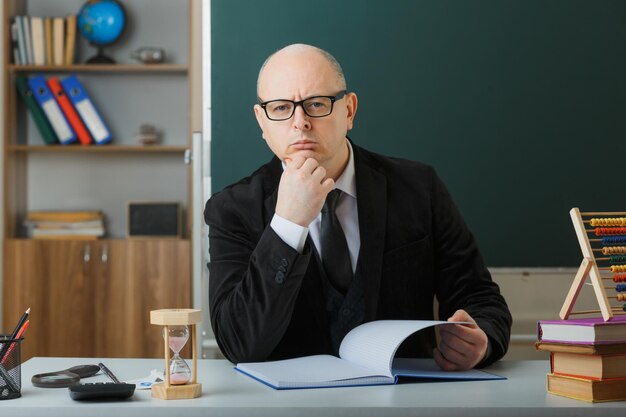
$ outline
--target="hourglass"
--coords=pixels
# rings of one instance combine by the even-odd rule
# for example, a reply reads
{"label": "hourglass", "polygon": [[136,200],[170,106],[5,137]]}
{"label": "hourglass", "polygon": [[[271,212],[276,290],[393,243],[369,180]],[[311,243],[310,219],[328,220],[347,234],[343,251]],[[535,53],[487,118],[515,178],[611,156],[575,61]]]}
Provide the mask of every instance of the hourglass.
{"label": "hourglass", "polygon": [[[163,329],[165,368],[165,382],[153,384],[151,390],[153,397],[164,399],[188,399],[195,398],[201,395],[201,385],[196,382],[197,374],[196,324],[201,322],[201,311],[193,309],[168,309],[164,310],[153,310],[150,314],[151,324],[164,325]],[[192,347],[192,371],[179,353],[191,337]],[[170,349],[174,353],[170,359]]]}
{"label": "hourglass", "polygon": [[191,379],[191,371],[185,360],[180,357],[180,352],[186,344],[189,338],[189,329],[187,325],[174,325],[172,326],[167,326],[163,328],[163,336],[166,337],[166,332],[169,332],[169,348],[174,354],[170,361],[169,366],[170,377],[169,380],[171,385],[177,385],[186,384]]}

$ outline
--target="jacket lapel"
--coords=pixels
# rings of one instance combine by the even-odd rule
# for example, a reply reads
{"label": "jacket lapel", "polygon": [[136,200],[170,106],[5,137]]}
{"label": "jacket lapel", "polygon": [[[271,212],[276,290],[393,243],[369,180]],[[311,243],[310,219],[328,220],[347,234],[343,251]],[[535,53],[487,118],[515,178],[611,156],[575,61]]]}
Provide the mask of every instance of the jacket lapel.
{"label": "jacket lapel", "polygon": [[357,263],[356,274],[363,281],[365,296],[365,321],[370,321],[376,318],[382,272],[382,264],[385,241],[387,213],[386,214],[387,186],[386,177],[377,171],[368,156],[363,150],[353,144],[355,156],[355,168],[360,236],[361,245]]}

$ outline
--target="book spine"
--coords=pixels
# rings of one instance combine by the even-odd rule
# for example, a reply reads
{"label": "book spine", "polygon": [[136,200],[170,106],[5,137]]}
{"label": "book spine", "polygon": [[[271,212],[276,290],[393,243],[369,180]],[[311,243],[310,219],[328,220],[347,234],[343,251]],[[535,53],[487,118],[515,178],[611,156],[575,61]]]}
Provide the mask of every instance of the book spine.
{"label": "book spine", "polygon": [[34,64],[34,60],[33,56],[32,47],[31,33],[30,24],[30,18],[27,16],[22,16],[23,24],[23,29],[25,44],[26,48],[27,62],[30,65]]}
{"label": "book spine", "polygon": [[45,26],[46,50],[46,65],[53,65],[53,38],[52,25],[52,21],[51,17],[46,17],[44,22]]}
{"label": "book spine", "polygon": [[14,18],[11,24],[11,44],[13,56],[13,62],[16,66],[21,64],[21,59],[19,51],[18,30],[17,23]]}
{"label": "book spine", "polygon": [[16,16],[15,21],[17,29],[18,41],[18,47],[20,55],[20,65],[28,65],[28,59],[26,49],[23,21],[22,16]]}
{"label": "book spine", "polygon": [[53,59],[54,65],[59,66],[64,65],[64,60],[65,56],[64,51],[64,43],[65,39],[64,30],[64,19],[60,17],[53,18]]}
{"label": "book spine", "polygon": [[43,19],[40,17],[31,17],[31,33],[32,37],[33,59],[33,63],[36,65],[44,65],[45,63],[44,31]]}
{"label": "book spine", "polygon": [[76,31],[77,15],[71,15],[66,17],[66,33],[65,56],[64,60],[66,65],[71,65],[74,63],[74,59],[76,39]]}

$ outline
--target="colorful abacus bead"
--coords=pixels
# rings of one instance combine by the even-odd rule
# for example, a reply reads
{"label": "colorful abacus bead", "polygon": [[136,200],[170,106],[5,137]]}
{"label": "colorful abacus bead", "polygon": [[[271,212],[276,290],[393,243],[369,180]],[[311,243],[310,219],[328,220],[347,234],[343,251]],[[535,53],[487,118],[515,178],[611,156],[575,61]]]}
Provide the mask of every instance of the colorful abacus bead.
{"label": "colorful abacus bead", "polygon": [[593,218],[589,221],[592,227],[601,226],[626,226],[626,218]]}
{"label": "colorful abacus bead", "polygon": [[595,234],[596,236],[617,235],[626,235],[626,227],[597,227],[595,230]]}

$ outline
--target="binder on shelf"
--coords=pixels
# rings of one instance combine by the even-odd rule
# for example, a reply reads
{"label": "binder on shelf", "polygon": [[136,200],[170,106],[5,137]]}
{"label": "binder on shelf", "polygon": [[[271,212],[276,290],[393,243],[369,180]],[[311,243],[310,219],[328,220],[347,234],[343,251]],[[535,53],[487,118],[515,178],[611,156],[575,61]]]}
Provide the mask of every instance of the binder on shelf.
{"label": "binder on shelf", "polygon": [[69,15],[66,19],[66,32],[65,55],[64,59],[65,65],[73,65],[74,61],[76,39],[77,15]]}
{"label": "binder on shelf", "polygon": [[25,103],[45,143],[51,145],[58,142],[56,135],[46,116],[34,97],[33,93],[28,84],[28,81],[26,77],[16,77],[16,84],[18,91]]}
{"label": "binder on shelf", "polygon": [[69,123],[74,130],[80,142],[84,145],[92,144],[92,138],[80,117],[66,95],[57,77],[54,76],[48,79],[48,85],[51,91],[62,110]]}
{"label": "binder on shelf", "polygon": [[45,27],[45,35],[46,43],[45,41],[46,53],[46,65],[53,65],[53,46],[52,23],[52,17],[45,17],[44,23]]}
{"label": "binder on shelf", "polygon": [[110,142],[112,138],[110,131],[88,95],[86,91],[78,79],[75,75],[71,75],[61,81],[62,86],[65,91],[67,96],[70,100],[79,114],[96,144],[104,144]]}
{"label": "binder on shelf", "polygon": [[65,36],[64,27],[64,18],[60,17],[54,17],[53,20],[53,65],[60,66],[64,65],[64,60],[65,56],[64,49]]}
{"label": "binder on shelf", "polygon": [[40,75],[29,79],[28,83],[38,104],[39,104],[51,125],[61,144],[68,144],[76,141],[76,135],[50,90],[44,77]]}
{"label": "binder on shelf", "polygon": [[31,19],[31,33],[33,56],[33,63],[36,65],[44,65],[45,63],[44,31],[43,19],[40,17],[36,17],[32,16]]}
{"label": "binder on shelf", "polygon": [[34,59],[32,49],[31,31],[30,26],[30,21],[29,16],[22,16],[23,28],[24,37],[25,43],[25,47],[27,58],[27,63],[31,65],[34,63]]}

